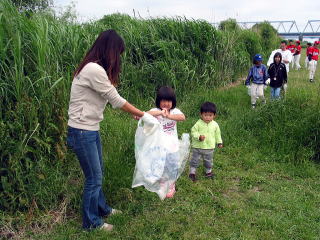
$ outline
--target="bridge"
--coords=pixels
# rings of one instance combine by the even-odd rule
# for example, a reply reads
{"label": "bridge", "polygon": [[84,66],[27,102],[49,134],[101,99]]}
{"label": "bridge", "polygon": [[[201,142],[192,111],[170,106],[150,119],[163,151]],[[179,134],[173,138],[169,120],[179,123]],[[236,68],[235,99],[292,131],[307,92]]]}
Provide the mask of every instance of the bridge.
{"label": "bridge", "polygon": [[308,21],[303,30],[304,31],[300,31],[296,23],[297,22],[293,20],[291,21],[263,21],[241,22],[237,22],[237,24],[241,27],[245,29],[250,29],[256,24],[267,22],[271,24],[277,31],[279,36],[283,37],[284,38],[298,38],[303,39],[304,37],[307,38],[320,38],[320,20],[308,20]]}

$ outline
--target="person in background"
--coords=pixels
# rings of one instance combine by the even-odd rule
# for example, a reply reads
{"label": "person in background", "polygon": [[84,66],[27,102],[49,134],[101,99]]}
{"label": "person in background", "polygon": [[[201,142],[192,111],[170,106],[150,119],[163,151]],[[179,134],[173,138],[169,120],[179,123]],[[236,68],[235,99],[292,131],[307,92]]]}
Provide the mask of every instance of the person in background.
{"label": "person in background", "polygon": [[280,46],[280,48],[273,51],[269,57],[267,64],[267,66],[270,66],[273,62],[275,53],[280,52],[282,56],[282,62],[285,64],[287,72],[288,74],[289,70],[289,64],[292,60],[292,53],[287,48],[287,42],[286,40],[282,40]]}
{"label": "person in background", "polygon": [[[256,102],[259,97],[265,105],[266,101],[264,95],[264,87],[266,83],[266,81],[268,77],[266,65],[262,64],[263,57],[259,54],[256,54],[253,59],[253,65],[250,69],[246,80],[245,83],[246,86],[251,89],[251,103],[253,110],[256,106]],[[250,82],[252,82],[251,84],[250,86]]]}
{"label": "person in background", "polygon": [[292,54],[295,52],[295,48],[294,41],[293,40],[289,40],[289,46],[288,44],[287,48]]}
{"label": "person in background", "polygon": [[116,87],[119,83],[120,63],[120,58],[125,49],[124,40],[113,30],[102,31],[95,41],[75,71],[71,89],[68,116],[69,116],[68,123],[67,144],[76,154],[85,177],[82,204],[82,227],[86,230],[96,229],[98,228],[107,231],[112,230],[113,225],[104,222],[103,218],[122,212],[113,208],[108,205],[104,194],[102,190],[102,186],[104,167],[102,146],[99,131],[100,127],[100,123],[103,119],[103,114],[105,107],[108,102],[115,108],[119,108],[138,117],[143,117],[144,113],[132,105],[118,94]]}
{"label": "person in background", "polygon": [[[287,45],[287,49],[292,53],[292,56],[295,52],[296,45],[295,47],[294,42],[293,40],[289,40],[289,45]],[[293,60],[292,63],[293,65]]]}
{"label": "person in background", "polygon": [[317,63],[319,55],[319,51],[318,46],[320,42],[319,41],[315,41],[313,46],[308,56],[309,58],[309,76],[310,82],[314,82],[314,78],[317,66]]}
{"label": "person in background", "polygon": [[309,61],[310,63],[309,58],[309,54],[311,54],[312,49],[312,45],[309,41],[307,44],[306,53],[305,64],[305,68],[308,69],[309,65]]}
{"label": "person in background", "polygon": [[293,61],[292,68],[293,70],[295,66],[297,71],[298,70],[301,68],[300,64],[301,50],[300,42],[298,39],[296,42],[295,51],[293,55]]}
{"label": "person in background", "polygon": [[[286,67],[287,72],[287,76],[288,78],[289,69],[289,65],[292,60],[292,54],[287,48],[287,42],[286,40],[282,40],[280,45],[280,49],[279,49],[272,51],[272,52],[267,63],[268,68],[273,62],[274,61],[274,57],[275,53],[280,52],[282,56],[282,63],[284,63]],[[284,94],[285,94],[287,90],[287,83],[286,83],[282,85],[283,93]]]}
{"label": "person in background", "polygon": [[282,85],[287,82],[287,73],[285,65],[281,62],[282,58],[281,53],[277,52],[274,56],[274,62],[272,63],[268,69],[268,73],[269,77],[268,81],[270,81],[271,93],[271,100],[280,98],[280,93]]}
{"label": "person in background", "polygon": [[200,118],[191,129],[192,145],[192,156],[190,162],[190,172],[189,177],[194,183],[196,180],[196,170],[199,166],[200,159],[202,156],[205,169],[205,177],[210,178],[214,178],[214,173],[212,172],[214,151],[217,144],[218,148],[222,148],[223,146],[220,129],[218,124],[214,120],[216,117],[216,107],[214,103],[210,102],[206,102],[201,105],[200,112]]}

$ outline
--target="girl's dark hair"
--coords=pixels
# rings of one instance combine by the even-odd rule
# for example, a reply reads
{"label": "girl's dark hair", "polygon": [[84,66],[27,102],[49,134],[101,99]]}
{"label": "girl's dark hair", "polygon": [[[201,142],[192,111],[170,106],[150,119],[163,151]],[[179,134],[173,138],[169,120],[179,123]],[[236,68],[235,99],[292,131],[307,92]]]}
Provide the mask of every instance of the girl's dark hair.
{"label": "girl's dark hair", "polygon": [[275,59],[276,57],[280,57],[280,64],[282,61],[282,54],[280,52],[276,52],[274,55],[273,61],[275,64]]}
{"label": "girl's dark hair", "polygon": [[207,113],[207,112],[216,114],[216,105],[214,103],[210,102],[204,102],[201,106],[200,111],[201,115],[203,113]]}
{"label": "girl's dark hair", "polygon": [[104,68],[106,72],[111,83],[116,86],[118,83],[118,81],[120,70],[121,61],[120,56],[125,50],[125,45],[123,39],[119,36],[115,30],[110,29],[102,32],[100,34],[90,49],[87,53],[82,61],[74,73],[74,77],[75,76],[80,73],[84,66],[90,62],[94,62],[98,64]]}
{"label": "girl's dark hair", "polygon": [[176,106],[176,98],[174,90],[170,87],[166,86],[163,86],[158,89],[156,99],[156,104],[157,108],[161,109],[160,106],[160,101],[163,100],[167,100],[172,102],[172,108],[170,109],[174,109]]}

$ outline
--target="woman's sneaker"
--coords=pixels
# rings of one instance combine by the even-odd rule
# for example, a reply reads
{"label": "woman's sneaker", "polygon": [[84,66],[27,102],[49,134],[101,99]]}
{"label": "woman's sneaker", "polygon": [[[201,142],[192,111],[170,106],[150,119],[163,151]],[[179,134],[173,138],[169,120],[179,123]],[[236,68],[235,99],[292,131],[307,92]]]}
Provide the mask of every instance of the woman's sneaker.
{"label": "woman's sneaker", "polygon": [[110,213],[107,217],[113,216],[114,215],[120,214],[124,213],[120,210],[116,209],[112,209]]}
{"label": "woman's sneaker", "polygon": [[172,198],[174,195],[176,191],[175,188],[175,183],[171,184],[171,185],[167,194],[166,193],[166,198]]}
{"label": "woman's sneaker", "polygon": [[108,231],[112,231],[113,227],[113,225],[111,224],[105,223],[99,228],[102,230]]}

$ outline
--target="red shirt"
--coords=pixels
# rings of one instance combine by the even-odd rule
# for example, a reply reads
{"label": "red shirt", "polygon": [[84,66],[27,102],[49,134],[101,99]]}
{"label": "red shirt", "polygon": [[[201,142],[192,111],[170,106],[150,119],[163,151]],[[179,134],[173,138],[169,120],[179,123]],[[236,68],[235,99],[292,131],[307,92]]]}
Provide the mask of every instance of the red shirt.
{"label": "red shirt", "polygon": [[306,54],[307,56],[312,53],[312,46],[308,47],[306,50]]}
{"label": "red shirt", "polygon": [[301,46],[299,45],[295,47],[296,49],[295,50],[295,54],[298,55],[301,53]]}
{"label": "red shirt", "polygon": [[291,51],[291,53],[294,53],[295,51],[296,46],[294,45],[289,45],[288,44],[287,49]]}
{"label": "red shirt", "polygon": [[312,60],[318,61],[319,51],[319,49],[314,47],[312,49],[311,55],[312,53]]}

